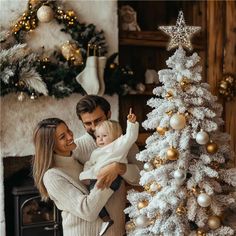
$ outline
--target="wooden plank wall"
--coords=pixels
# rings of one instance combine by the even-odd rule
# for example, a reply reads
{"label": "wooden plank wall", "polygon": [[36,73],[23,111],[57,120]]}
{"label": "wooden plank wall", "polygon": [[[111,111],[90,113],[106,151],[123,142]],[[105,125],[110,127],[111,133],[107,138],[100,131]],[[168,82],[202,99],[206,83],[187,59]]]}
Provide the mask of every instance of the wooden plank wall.
{"label": "wooden plank wall", "polygon": [[[211,91],[218,96],[218,90],[219,82],[223,77],[224,73],[225,74],[231,73],[236,79],[236,21],[235,23],[236,15],[236,1],[207,1],[207,41],[208,46],[207,65],[208,65],[207,72],[207,80],[211,87]],[[227,102],[221,99],[220,102],[222,102],[224,109],[225,131],[231,135],[231,146],[232,150],[236,153],[236,97],[233,101]],[[236,165],[236,158],[234,155],[234,165]]]}

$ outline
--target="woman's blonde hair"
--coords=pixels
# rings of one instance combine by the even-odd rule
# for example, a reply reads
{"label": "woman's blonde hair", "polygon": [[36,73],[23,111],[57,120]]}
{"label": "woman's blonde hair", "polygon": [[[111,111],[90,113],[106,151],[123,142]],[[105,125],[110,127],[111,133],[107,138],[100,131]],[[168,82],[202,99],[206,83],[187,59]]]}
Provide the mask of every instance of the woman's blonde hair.
{"label": "woman's blonde hair", "polygon": [[122,135],[122,129],[119,123],[119,122],[112,120],[106,120],[102,122],[97,125],[95,129],[95,136],[96,134],[96,130],[100,128],[101,127],[105,129],[108,133],[108,134],[112,139],[113,141]]}
{"label": "woman's blonde hair", "polygon": [[43,200],[48,200],[49,196],[47,191],[43,182],[43,177],[45,173],[48,169],[52,168],[54,164],[53,155],[54,148],[55,144],[55,134],[57,126],[62,123],[66,124],[63,120],[56,118],[49,118],[43,120],[39,122],[34,131],[34,134],[33,139],[35,147],[35,155],[33,161],[33,175],[36,187],[37,187]]}

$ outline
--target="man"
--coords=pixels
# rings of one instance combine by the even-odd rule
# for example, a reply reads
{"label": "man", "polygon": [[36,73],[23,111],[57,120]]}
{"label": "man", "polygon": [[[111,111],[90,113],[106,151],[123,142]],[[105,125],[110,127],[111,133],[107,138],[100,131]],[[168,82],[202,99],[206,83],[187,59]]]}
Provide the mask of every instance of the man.
{"label": "man", "polygon": [[[79,161],[83,164],[89,159],[92,152],[96,147],[94,133],[96,125],[105,120],[110,119],[111,113],[110,105],[107,100],[102,97],[94,95],[87,95],[79,101],[76,107],[76,111],[78,118],[82,121],[87,133],[81,137],[75,140],[78,148],[77,149],[76,155]],[[127,156],[128,164],[118,163],[113,163],[104,167],[100,172],[98,176],[97,187],[102,189],[104,188],[108,188],[118,175],[122,176],[125,181],[132,185],[138,185],[140,174],[141,164],[137,161],[135,157],[138,151],[137,145],[133,145],[129,152]],[[116,191],[108,202],[106,206],[110,214],[112,219],[114,219],[114,224],[109,230],[106,235],[117,236],[122,236],[124,232],[125,217],[123,211],[125,207],[126,199],[126,191],[124,183],[123,183],[118,191]]]}

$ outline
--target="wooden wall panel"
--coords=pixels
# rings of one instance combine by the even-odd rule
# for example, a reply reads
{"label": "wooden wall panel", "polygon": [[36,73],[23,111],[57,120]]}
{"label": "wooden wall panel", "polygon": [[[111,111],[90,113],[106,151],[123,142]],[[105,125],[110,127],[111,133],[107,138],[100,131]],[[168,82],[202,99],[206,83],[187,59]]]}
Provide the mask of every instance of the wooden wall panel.
{"label": "wooden wall panel", "polygon": [[[226,32],[225,33],[225,42],[224,69],[224,74],[233,74],[236,80],[236,21],[235,23],[236,15],[236,1],[226,1],[226,15],[225,28]],[[234,151],[236,154],[236,97],[234,100],[230,102],[226,102],[224,107],[225,109],[225,131],[231,135],[231,147]],[[235,156],[234,163],[236,167],[236,158]]]}
{"label": "wooden wall panel", "polygon": [[224,35],[224,9],[225,5],[223,1],[208,1],[207,4],[207,33],[208,57],[207,55],[208,60],[207,81],[210,85],[211,87],[211,91],[214,95],[218,95],[218,84],[222,77],[223,71],[223,57],[224,51],[223,53],[224,47],[223,49]]}
{"label": "wooden wall panel", "polygon": [[[210,84],[213,94],[219,96],[218,91],[219,81],[223,78],[224,74],[232,73],[235,77],[236,71],[236,25],[235,21],[236,17],[236,1],[207,1],[207,37],[208,51],[207,62],[208,66],[207,73],[207,82]],[[225,131],[231,135],[231,146],[232,150],[236,153],[236,101],[226,102],[220,99],[223,105],[224,109]],[[236,157],[234,160],[234,164],[236,164]]]}

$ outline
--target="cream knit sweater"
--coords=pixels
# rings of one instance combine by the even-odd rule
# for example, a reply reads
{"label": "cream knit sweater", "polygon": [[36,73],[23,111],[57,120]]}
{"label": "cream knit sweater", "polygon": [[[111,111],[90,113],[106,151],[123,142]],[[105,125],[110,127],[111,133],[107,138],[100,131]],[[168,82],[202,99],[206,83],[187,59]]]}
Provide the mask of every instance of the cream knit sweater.
{"label": "cream knit sweater", "polygon": [[[124,233],[124,227],[120,227],[124,225],[124,219],[122,209],[124,209],[125,199],[116,195],[112,196],[113,192],[111,189],[99,190],[95,187],[89,194],[85,186],[79,181],[79,175],[82,170],[82,165],[77,162],[73,157],[66,157],[55,155],[55,167],[48,170],[45,174],[43,180],[49,195],[56,205],[62,212],[63,236],[97,236],[100,230],[102,221],[98,216],[98,214],[109,198],[112,197],[106,206],[111,216],[115,221],[114,227],[111,227],[105,235],[108,236],[122,236]],[[122,185],[118,192],[124,192],[124,185]],[[111,205],[116,201],[116,207]]]}

